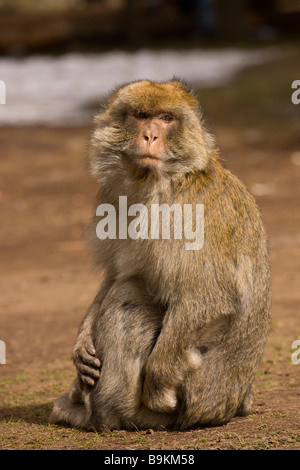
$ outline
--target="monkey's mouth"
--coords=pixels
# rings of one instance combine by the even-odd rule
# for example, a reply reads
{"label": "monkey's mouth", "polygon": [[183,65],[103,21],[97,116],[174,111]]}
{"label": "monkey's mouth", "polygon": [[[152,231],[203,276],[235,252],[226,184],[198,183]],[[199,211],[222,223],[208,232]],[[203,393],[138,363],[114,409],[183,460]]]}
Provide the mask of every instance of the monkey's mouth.
{"label": "monkey's mouth", "polygon": [[139,166],[144,168],[159,167],[161,166],[162,162],[161,158],[155,156],[149,155],[144,155],[137,158],[137,162]]}

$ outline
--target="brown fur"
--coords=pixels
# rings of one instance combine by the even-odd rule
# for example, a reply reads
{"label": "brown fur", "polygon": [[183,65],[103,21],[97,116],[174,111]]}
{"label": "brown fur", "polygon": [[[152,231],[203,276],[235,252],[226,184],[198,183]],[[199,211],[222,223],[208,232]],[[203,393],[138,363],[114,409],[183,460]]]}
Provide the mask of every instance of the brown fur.
{"label": "brown fur", "polygon": [[[69,395],[64,395],[56,401],[50,421],[86,428],[157,428],[164,426],[186,429],[196,426],[224,423],[234,416],[248,414],[251,408],[251,388],[269,332],[270,316],[270,276],[266,237],[259,212],[253,199],[241,182],[221,165],[213,139],[203,128],[198,100],[192,92],[180,82],[157,83],[142,81],[123,86],[113,94],[95,121],[96,126],[91,143],[90,167],[92,175],[100,182],[100,189],[96,204],[111,203],[117,208],[119,195],[127,196],[129,205],[142,202],[150,211],[151,204],[204,204],[205,218],[205,239],[203,249],[186,252],[185,239],[155,240],[149,239],[99,240],[96,236],[96,216],[90,232],[95,255],[95,264],[105,272],[106,280],[82,323],[73,355],[79,375]],[[172,113],[174,121],[162,135],[159,155],[162,165],[137,165],[139,124],[129,119],[132,112],[146,112],[149,123],[161,113]]]}

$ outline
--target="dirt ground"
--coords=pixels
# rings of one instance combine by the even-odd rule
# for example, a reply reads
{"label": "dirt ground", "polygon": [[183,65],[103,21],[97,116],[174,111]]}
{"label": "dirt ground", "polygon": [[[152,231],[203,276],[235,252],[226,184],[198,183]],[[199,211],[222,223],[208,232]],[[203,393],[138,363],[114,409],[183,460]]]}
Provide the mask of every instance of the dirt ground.
{"label": "dirt ground", "polygon": [[[297,78],[292,54],[289,59],[251,71],[227,90],[203,92],[204,107],[208,112],[210,126],[216,135],[226,166],[240,178],[256,196],[269,236],[273,283],[272,330],[256,380],[253,413],[247,417],[234,419],[224,426],[199,429],[187,432],[156,431],[118,431],[88,432],[47,424],[53,400],[61,393],[67,391],[76,372],[70,358],[79,323],[97,291],[100,279],[91,269],[91,261],[84,235],[92,210],[97,187],[87,174],[86,167],[87,146],[90,132],[89,128],[1,128],[0,133],[0,207],[1,215],[0,248],[1,265],[0,278],[0,339],[6,342],[6,365],[0,365],[0,449],[60,449],[147,450],[276,449],[293,450],[300,449],[300,366],[292,363],[292,342],[300,339],[299,311],[300,307],[300,155],[300,108],[290,103],[290,83]],[[258,112],[250,98],[243,102],[245,89],[254,91],[270,81],[277,69],[277,90],[266,96]],[[236,112],[231,119],[223,119],[229,109]],[[278,90],[289,87],[281,96]]]}

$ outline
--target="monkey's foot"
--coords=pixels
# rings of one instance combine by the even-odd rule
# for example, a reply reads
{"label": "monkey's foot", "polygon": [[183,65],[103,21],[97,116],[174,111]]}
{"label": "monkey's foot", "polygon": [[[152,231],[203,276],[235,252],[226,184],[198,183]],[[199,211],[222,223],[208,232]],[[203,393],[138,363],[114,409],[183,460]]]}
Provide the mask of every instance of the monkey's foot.
{"label": "monkey's foot", "polygon": [[237,411],[237,416],[246,416],[250,414],[251,414],[252,410],[253,401],[252,392],[248,393],[244,399],[244,400],[241,405]]}
{"label": "monkey's foot", "polygon": [[77,378],[73,383],[69,394],[69,398],[72,403],[84,404],[84,400],[83,393],[82,388],[81,390],[79,379]]}
{"label": "monkey's foot", "polygon": [[54,403],[53,409],[50,418],[49,422],[52,424],[60,424],[69,425],[74,427],[86,429],[90,429],[89,420],[91,416],[91,412],[87,404],[74,403],[70,401],[69,394],[65,393],[58,398]]}
{"label": "monkey's foot", "polygon": [[143,401],[146,406],[151,410],[155,412],[160,412],[169,413],[173,412],[176,408],[177,404],[177,395],[175,390],[171,389],[164,389],[164,390],[148,392],[144,391],[143,397]]}

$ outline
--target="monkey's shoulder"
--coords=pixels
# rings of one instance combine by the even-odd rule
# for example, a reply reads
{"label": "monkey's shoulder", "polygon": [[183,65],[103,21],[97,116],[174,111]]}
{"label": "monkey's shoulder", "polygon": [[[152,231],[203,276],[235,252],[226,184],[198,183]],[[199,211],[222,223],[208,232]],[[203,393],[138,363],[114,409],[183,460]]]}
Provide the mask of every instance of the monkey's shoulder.
{"label": "monkey's shoulder", "polygon": [[228,240],[228,245],[243,243],[258,243],[258,239],[265,239],[266,235],[264,229],[261,214],[255,199],[246,186],[239,178],[230,171],[220,165],[211,172],[209,180],[206,185],[201,184],[201,176],[200,182],[196,183],[197,192],[195,199],[204,205],[205,223],[206,231],[204,232],[217,240],[223,245]]}
{"label": "monkey's shoulder", "polygon": [[250,193],[245,184],[235,175],[229,170],[225,168],[217,161],[213,161],[208,167],[201,171],[185,175],[174,183],[174,192],[179,194],[183,192],[186,193],[186,200],[201,202],[206,205],[217,208],[221,206],[230,213],[230,210],[240,213],[247,212],[248,214],[253,212],[254,217],[259,217],[259,211],[255,199]]}

